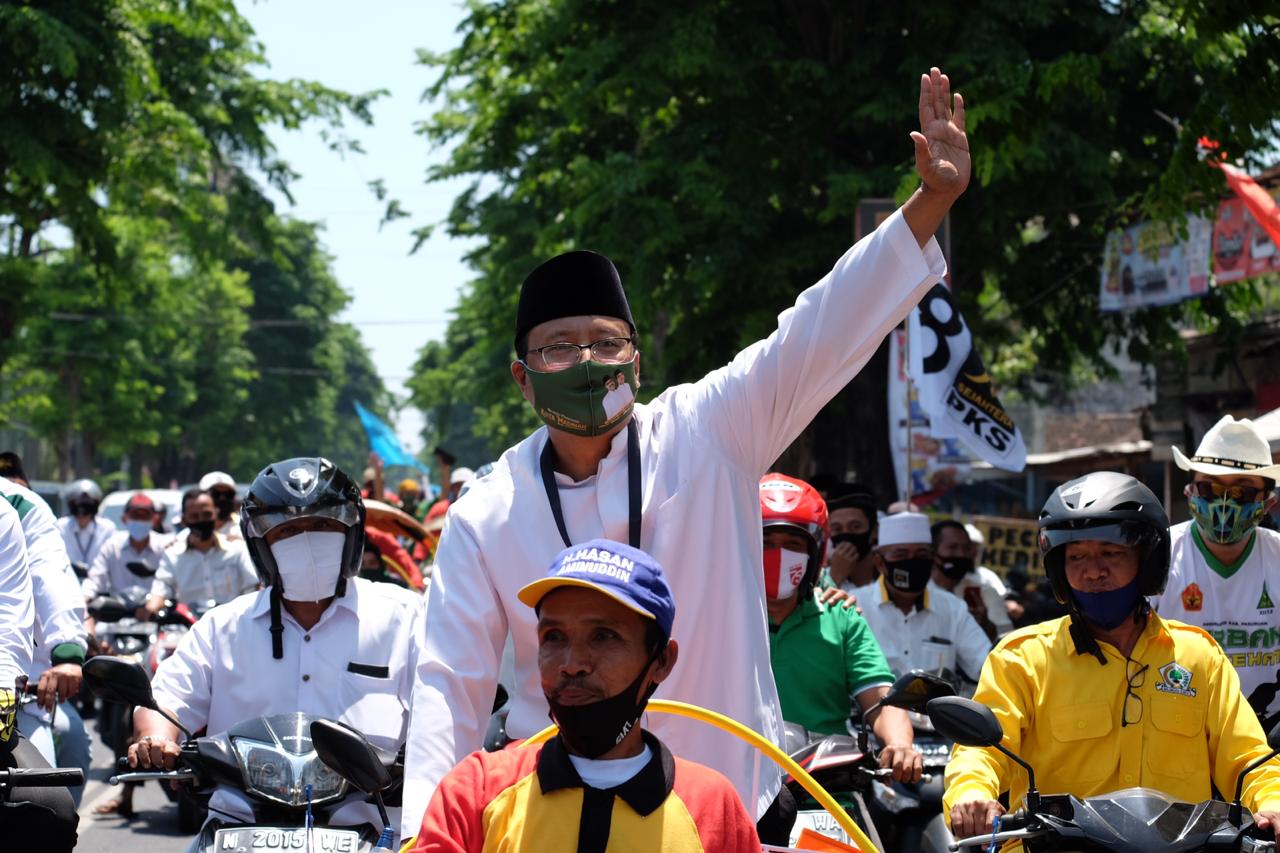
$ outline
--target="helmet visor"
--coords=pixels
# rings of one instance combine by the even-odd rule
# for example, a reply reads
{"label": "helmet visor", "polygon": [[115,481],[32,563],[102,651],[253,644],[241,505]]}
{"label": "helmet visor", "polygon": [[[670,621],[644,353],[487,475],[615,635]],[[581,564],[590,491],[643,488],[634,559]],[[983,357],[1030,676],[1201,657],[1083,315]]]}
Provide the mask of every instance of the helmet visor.
{"label": "helmet visor", "polygon": [[1041,530],[1039,536],[1039,544],[1042,555],[1046,555],[1054,549],[1072,542],[1099,541],[1122,545],[1130,547],[1141,548],[1144,538],[1145,526],[1137,523],[1117,523],[1102,525],[1073,528],[1054,528]]}
{"label": "helmet visor", "polygon": [[249,536],[261,538],[274,528],[284,523],[305,518],[321,518],[334,520],[349,528],[360,522],[360,505],[355,503],[343,503],[324,506],[281,507],[272,511],[249,515],[246,520],[246,528]]}

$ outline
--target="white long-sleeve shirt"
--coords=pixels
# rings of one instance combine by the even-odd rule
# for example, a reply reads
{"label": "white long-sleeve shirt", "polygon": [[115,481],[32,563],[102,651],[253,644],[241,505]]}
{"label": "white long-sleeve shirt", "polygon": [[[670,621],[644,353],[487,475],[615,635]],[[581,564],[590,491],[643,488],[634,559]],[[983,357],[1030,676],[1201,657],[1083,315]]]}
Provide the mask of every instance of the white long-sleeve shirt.
{"label": "white long-sleeve shirt", "polygon": [[51,509],[36,493],[0,476],[0,496],[18,512],[24,537],[35,609],[32,661],[26,672],[34,681],[51,665],[50,654],[54,648],[65,643],[76,644],[83,651],[87,649],[86,612],[79,583],[71,567],[62,537]]}
{"label": "white long-sleeve shirt", "polygon": [[34,609],[32,589],[27,562],[25,538],[17,510],[5,500],[0,500],[0,687],[13,689],[17,677],[25,674],[33,656],[31,639],[34,626]]}
{"label": "white long-sleeve shirt", "polygon": [[984,662],[992,647],[992,642],[971,615],[965,602],[931,581],[917,607],[905,614],[890,598],[883,578],[853,590],[861,610],[896,677],[915,669],[932,670],[942,668],[962,673],[971,681],[976,682]]}
{"label": "white long-sleeve shirt", "polygon": [[[821,409],[861,369],[887,334],[946,270],[936,242],[923,251],[898,212],[839,259],[834,269],[779,316],[779,329],[697,383],[669,388],[652,403],[634,407],[642,460],[643,518],[640,545],[663,565],[677,605],[673,635],[682,648],[681,659],[656,697],[681,700],[718,710],[781,743],[782,719],[770,664],[763,582],[758,479]],[[516,679],[507,730],[515,737],[529,736],[548,724],[548,707],[539,684],[535,613],[515,598],[519,587],[545,575],[554,556],[564,548],[540,477],[539,456],[548,438],[544,427],[512,448],[450,508],[435,564],[418,672],[407,757],[403,832],[414,835],[437,783],[461,758],[480,747],[492,703],[504,643],[509,631],[514,641]],[[705,724],[654,714],[644,723],[679,756],[716,768],[733,782],[749,809],[761,814],[780,788],[779,770],[749,746]],[[576,484],[557,474],[567,531],[575,543],[599,536],[628,542],[627,432],[622,430],[593,477]]]}

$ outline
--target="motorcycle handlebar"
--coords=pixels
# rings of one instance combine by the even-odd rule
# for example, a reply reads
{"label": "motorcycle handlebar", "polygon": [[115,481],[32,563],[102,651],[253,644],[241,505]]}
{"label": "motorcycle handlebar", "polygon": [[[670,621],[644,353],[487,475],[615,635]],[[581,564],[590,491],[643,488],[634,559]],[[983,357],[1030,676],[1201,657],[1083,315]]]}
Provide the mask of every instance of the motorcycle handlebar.
{"label": "motorcycle handlebar", "polygon": [[108,780],[109,784],[119,784],[127,782],[157,780],[180,781],[191,781],[197,778],[194,771],[184,768],[171,771],[139,771],[119,774],[111,776]]}
{"label": "motorcycle handlebar", "polygon": [[78,786],[84,784],[84,773],[78,768],[13,768],[0,772],[0,784],[18,787],[55,787]]}

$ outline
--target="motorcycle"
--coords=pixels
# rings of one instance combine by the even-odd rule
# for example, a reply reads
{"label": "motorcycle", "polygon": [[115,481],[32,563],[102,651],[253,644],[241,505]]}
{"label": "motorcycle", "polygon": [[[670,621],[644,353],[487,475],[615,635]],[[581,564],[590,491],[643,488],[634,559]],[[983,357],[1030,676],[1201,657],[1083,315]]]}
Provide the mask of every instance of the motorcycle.
{"label": "motorcycle", "polygon": [[[863,714],[856,738],[848,735],[812,735],[794,723],[786,723],[786,748],[792,758],[841,803],[878,850],[945,850],[951,838],[940,815],[940,800],[930,815],[928,805],[907,801],[911,787],[890,782],[890,771],[878,765],[867,720],[870,714]],[[916,670],[899,677],[877,706],[892,706],[919,713],[931,699],[953,694],[951,683],[931,673]],[[790,775],[785,780],[799,807],[789,844],[796,846],[805,830],[847,843],[851,841],[831,816],[814,801]],[[926,753],[926,772],[919,785],[941,784],[941,768],[945,766],[946,754],[939,758]],[[878,803],[882,801],[898,803],[896,811]],[[900,843],[910,834],[910,847]],[[895,842],[886,845],[886,837]]]}
{"label": "motorcycle", "polygon": [[1029,785],[1024,807],[1000,818],[994,832],[957,840],[949,848],[955,852],[967,847],[991,847],[1012,841],[1020,842],[1028,853],[1055,850],[1113,851],[1129,853],[1223,853],[1274,851],[1275,841],[1258,837],[1251,815],[1241,805],[1244,777],[1280,753],[1280,727],[1273,729],[1266,740],[1272,752],[1247,766],[1238,776],[1233,803],[1211,800],[1196,804],[1179,802],[1161,791],[1145,788],[1128,788],[1104,795],[1082,798],[1067,794],[1041,795],[1036,786],[1034,770],[1030,764],[1002,745],[1003,729],[990,709],[974,701],[957,697],[943,697],[928,702],[927,711],[935,727],[958,745],[995,748],[1028,773]]}
{"label": "motorcycle", "polygon": [[166,601],[164,607],[152,615],[151,621],[156,627],[156,633],[146,655],[146,665],[150,672],[154,675],[160,663],[173,654],[182,638],[197,621],[202,613],[193,610],[185,603]]}
{"label": "motorcycle", "polygon": [[[107,644],[113,654],[125,659],[140,662],[145,660],[156,631],[156,626],[136,618],[137,610],[145,604],[146,590],[140,587],[131,587],[120,596],[98,596],[87,604],[89,615],[96,620],[98,639]],[[98,731],[104,742],[117,755],[123,755],[132,731],[131,707],[105,700],[96,715]]]}
{"label": "motorcycle", "polygon": [[[85,662],[84,679],[97,694],[116,702],[144,707],[161,714],[184,733],[177,769],[170,771],[122,771],[108,780],[113,784],[151,780],[182,783],[208,796],[219,785],[245,793],[252,808],[253,820],[245,824],[216,819],[205,822],[198,835],[196,849],[210,853],[230,851],[323,851],[327,853],[366,853],[389,848],[391,831],[382,800],[383,791],[398,795],[404,757],[368,748],[382,770],[377,781],[387,780],[376,792],[364,791],[379,807],[383,825],[328,826],[330,817],[347,798],[353,786],[320,758],[320,749],[337,738],[315,744],[312,734],[317,725],[337,726],[329,721],[298,712],[248,719],[221,734],[197,737],[156,705],[147,671],[137,663],[102,655]],[[371,776],[357,774],[366,783]]]}

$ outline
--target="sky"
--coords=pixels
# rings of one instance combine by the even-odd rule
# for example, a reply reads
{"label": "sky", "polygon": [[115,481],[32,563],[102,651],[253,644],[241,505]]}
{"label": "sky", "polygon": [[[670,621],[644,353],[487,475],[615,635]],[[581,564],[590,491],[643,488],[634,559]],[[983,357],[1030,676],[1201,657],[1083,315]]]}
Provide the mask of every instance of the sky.
{"label": "sky", "polygon": [[[390,93],[373,104],[374,127],[347,124],[367,153],[339,157],[319,139],[319,125],[292,132],[276,127],[271,134],[281,156],[301,176],[291,187],[296,205],[277,195],[278,211],[325,225],[321,237],[332,256],[336,277],[353,299],[340,319],[356,324],[387,387],[401,397],[418,351],[427,340],[442,338],[460,288],[471,277],[462,259],[469,243],[448,238],[441,228],[411,257],[411,229],[442,220],[466,182],[425,183],[426,170],[446,156],[413,132],[415,123],[429,117],[432,105],[419,101],[435,72],[416,64],[417,48],[441,52],[458,43],[456,28],[465,11],[455,0],[379,0],[358,4],[341,0],[235,0],[263,44],[270,67],[257,72],[275,79],[304,78],[353,93],[386,88]],[[377,201],[367,183],[382,178],[391,197],[398,198],[413,216],[378,228],[385,204]],[[416,453],[421,447],[422,414],[405,406],[395,426],[407,450]]]}

